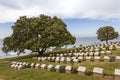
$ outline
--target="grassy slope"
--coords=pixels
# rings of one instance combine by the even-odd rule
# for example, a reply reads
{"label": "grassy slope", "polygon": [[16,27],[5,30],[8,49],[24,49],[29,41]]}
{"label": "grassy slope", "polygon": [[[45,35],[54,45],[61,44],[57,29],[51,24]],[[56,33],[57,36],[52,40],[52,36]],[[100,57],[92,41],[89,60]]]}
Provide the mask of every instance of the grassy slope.
{"label": "grassy slope", "polygon": [[[62,73],[52,72],[45,70],[43,70],[39,69],[39,70],[27,68],[20,71],[14,70],[10,68],[10,62],[12,62],[8,60],[10,59],[2,59],[4,60],[0,60],[0,79],[3,78],[1,79],[10,80],[68,80],[66,79],[73,80],[107,80],[106,77],[101,78],[103,79],[93,77],[91,76],[79,76],[76,74],[68,74]],[[93,67],[100,67],[104,68],[104,73],[107,74],[113,74],[115,68],[120,68],[120,63],[118,62],[89,62],[83,61],[85,62],[82,62],[76,65],[72,65],[72,66],[77,67],[81,65],[82,66],[86,66],[87,68],[87,70],[92,71],[93,69]],[[18,61],[33,62],[37,63],[38,62],[36,60],[33,60],[30,58],[26,59],[16,60]],[[56,63],[50,62],[39,62],[38,63],[42,64],[43,63],[56,65]],[[120,55],[120,51],[113,51],[113,54],[111,55]],[[66,64],[62,64],[60,65],[64,65]],[[110,79],[108,80],[112,80],[114,79]],[[70,65],[72,64],[67,64]]]}

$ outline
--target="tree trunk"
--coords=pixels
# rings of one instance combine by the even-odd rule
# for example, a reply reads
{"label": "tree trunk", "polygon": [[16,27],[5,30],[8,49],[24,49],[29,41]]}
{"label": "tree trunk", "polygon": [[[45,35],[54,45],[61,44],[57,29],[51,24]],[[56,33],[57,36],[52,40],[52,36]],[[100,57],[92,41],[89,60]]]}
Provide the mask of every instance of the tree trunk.
{"label": "tree trunk", "polygon": [[44,49],[42,49],[39,51],[38,52],[39,55],[41,55],[47,50],[43,48]]}
{"label": "tree trunk", "polygon": [[106,40],[106,44],[108,44],[108,40]]}

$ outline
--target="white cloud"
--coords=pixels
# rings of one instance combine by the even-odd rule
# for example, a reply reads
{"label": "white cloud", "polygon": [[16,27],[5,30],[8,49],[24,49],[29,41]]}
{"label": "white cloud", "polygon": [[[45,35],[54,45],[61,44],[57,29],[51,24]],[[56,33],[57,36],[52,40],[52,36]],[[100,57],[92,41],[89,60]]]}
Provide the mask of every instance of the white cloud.
{"label": "white cloud", "polygon": [[19,16],[27,15],[28,16],[38,16],[40,14],[46,14],[51,16],[55,16],[55,15],[62,18],[83,18],[98,19],[102,19],[106,20],[110,19],[119,20],[120,18],[120,4],[119,6],[120,0],[0,0],[0,12],[1,10],[0,17],[0,21],[1,23],[6,22],[16,21],[17,18],[19,18]]}

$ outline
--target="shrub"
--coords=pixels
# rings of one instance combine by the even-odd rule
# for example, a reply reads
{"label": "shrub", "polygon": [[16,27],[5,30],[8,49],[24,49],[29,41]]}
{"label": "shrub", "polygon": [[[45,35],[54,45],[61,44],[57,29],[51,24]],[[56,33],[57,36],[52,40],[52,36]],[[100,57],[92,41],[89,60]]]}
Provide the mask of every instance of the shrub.
{"label": "shrub", "polygon": [[86,70],[85,75],[89,76],[93,74],[93,72],[91,71],[87,71]]}
{"label": "shrub", "polygon": [[76,74],[78,73],[77,68],[73,68],[72,66],[71,73]]}
{"label": "shrub", "polygon": [[52,72],[56,72],[56,71],[55,67],[53,67],[49,70]]}
{"label": "shrub", "polygon": [[110,60],[108,61],[113,62],[114,62],[116,57],[114,56],[110,56]]}
{"label": "shrub", "polygon": [[30,68],[31,63],[27,63],[26,66],[26,68]]}
{"label": "shrub", "polygon": [[60,66],[59,71],[61,73],[65,73],[65,66]]}

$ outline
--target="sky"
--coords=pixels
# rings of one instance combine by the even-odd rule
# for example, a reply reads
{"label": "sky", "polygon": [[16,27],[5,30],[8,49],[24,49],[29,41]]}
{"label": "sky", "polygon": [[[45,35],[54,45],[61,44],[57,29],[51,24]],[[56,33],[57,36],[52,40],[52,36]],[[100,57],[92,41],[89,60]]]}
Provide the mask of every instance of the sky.
{"label": "sky", "polygon": [[72,34],[77,37],[87,37],[96,36],[96,32],[98,28],[105,26],[109,26],[109,25],[114,27],[116,31],[120,33],[120,4],[119,6],[120,0],[0,0],[0,40],[2,37],[2,39],[6,37],[6,36],[10,36],[12,34],[12,30],[11,27],[20,16],[25,16],[25,15],[29,17],[40,16],[38,15],[43,14],[51,16],[51,17],[56,16],[60,18],[67,24],[67,28],[71,33]]}

